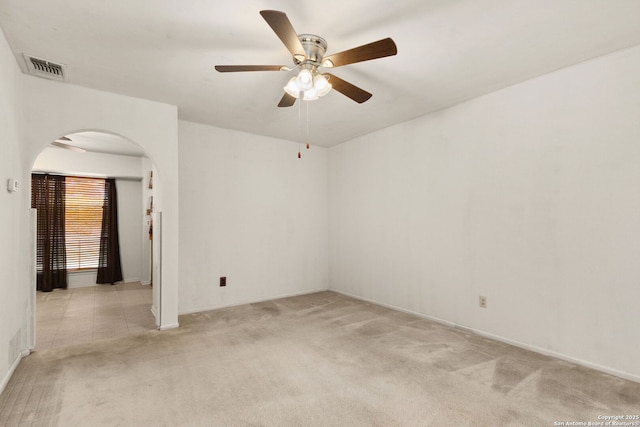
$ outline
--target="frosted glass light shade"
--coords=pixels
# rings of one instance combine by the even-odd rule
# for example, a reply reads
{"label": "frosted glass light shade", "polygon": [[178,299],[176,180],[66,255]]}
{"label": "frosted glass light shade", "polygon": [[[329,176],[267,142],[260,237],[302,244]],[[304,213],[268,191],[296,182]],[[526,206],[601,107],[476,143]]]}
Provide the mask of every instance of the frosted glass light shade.
{"label": "frosted glass light shade", "polygon": [[315,89],[313,88],[311,88],[303,92],[304,93],[303,100],[308,101],[320,99]]}
{"label": "frosted glass light shade", "polygon": [[314,78],[313,85],[316,92],[318,96],[323,96],[325,95],[331,90],[332,86],[328,81],[323,75],[318,74]]}
{"label": "frosted glass light shade", "polygon": [[296,79],[297,84],[300,91],[306,91],[313,87],[313,77],[310,71],[306,69],[301,70]]}
{"label": "frosted glass light shade", "polygon": [[296,77],[292,77],[288,82],[284,89],[286,93],[298,99],[300,90],[298,86],[296,81]]}

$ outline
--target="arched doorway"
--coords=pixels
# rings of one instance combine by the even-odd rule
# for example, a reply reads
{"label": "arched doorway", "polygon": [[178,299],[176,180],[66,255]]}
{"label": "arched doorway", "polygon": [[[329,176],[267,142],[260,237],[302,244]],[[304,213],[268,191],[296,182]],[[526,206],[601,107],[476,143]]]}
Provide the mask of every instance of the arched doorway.
{"label": "arched doorway", "polygon": [[[68,246],[72,254],[68,270],[68,288],[67,292],[40,293],[34,298],[35,312],[34,330],[38,331],[33,343],[36,350],[137,333],[160,326],[160,256],[153,257],[154,235],[159,247],[160,234],[158,227],[151,233],[152,227],[161,220],[153,205],[154,191],[161,187],[153,162],[146,154],[144,149],[131,140],[116,134],[102,131],[83,131],[63,134],[43,149],[32,165],[32,173],[46,173],[66,177],[67,182],[91,182],[106,178],[114,178],[118,188],[118,199],[123,280],[114,286],[95,286],[96,271],[89,261],[80,261],[83,252],[89,252],[86,234],[81,236],[80,248]],[[77,236],[67,231],[70,240]]]}

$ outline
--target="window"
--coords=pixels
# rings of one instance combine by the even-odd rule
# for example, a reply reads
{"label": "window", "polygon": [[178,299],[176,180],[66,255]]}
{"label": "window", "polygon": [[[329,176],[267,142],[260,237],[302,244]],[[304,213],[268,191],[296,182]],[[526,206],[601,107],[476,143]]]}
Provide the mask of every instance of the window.
{"label": "window", "polygon": [[105,179],[74,177],[67,176],[66,181],[65,212],[65,227],[67,270],[74,270],[94,268],[98,268],[104,199]]}

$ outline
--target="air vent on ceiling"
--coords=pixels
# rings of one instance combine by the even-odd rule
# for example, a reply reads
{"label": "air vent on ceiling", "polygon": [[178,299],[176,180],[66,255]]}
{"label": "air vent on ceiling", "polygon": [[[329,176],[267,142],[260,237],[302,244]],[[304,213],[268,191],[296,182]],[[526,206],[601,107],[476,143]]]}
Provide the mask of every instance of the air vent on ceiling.
{"label": "air vent on ceiling", "polygon": [[23,54],[28,69],[28,73],[37,76],[55,80],[64,81],[66,80],[65,71],[65,65],[54,63],[50,61]]}

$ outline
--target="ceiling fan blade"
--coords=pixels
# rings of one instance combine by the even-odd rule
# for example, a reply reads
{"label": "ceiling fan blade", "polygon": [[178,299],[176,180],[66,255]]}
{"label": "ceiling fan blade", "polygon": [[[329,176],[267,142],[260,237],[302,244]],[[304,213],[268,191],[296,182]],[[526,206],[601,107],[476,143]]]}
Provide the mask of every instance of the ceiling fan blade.
{"label": "ceiling fan blade", "polygon": [[397,48],[394,42],[391,38],[387,38],[328,56],[323,58],[322,66],[329,67],[337,67],[349,64],[376,59],[396,55],[397,53]]}
{"label": "ceiling fan blade", "polygon": [[[64,137],[51,143],[51,145],[61,148],[67,149],[82,153],[86,152],[86,150],[82,148],[64,143],[59,141],[66,137]],[[72,141],[70,139],[66,138],[70,141]]]}
{"label": "ceiling fan blade", "polygon": [[293,106],[296,100],[297,99],[293,96],[285,92],[278,105],[278,107],[289,107]]}
{"label": "ceiling fan blade", "polygon": [[332,74],[328,73],[324,73],[323,76],[327,77],[332,88],[355,101],[359,103],[363,103],[372,97],[372,94],[346,81],[339,78]]}
{"label": "ceiling fan blade", "polygon": [[284,12],[272,10],[263,10],[259,12],[272,29],[291,53],[295,57],[302,60],[306,57],[306,53],[300,41],[296,32],[288,18]]}
{"label": "ceiling fan blade", "polygon": [[232,72],[255,71],[284,71],[289,69],[285,66],[275,65],[216,65],[215,68],[218,72]]}

